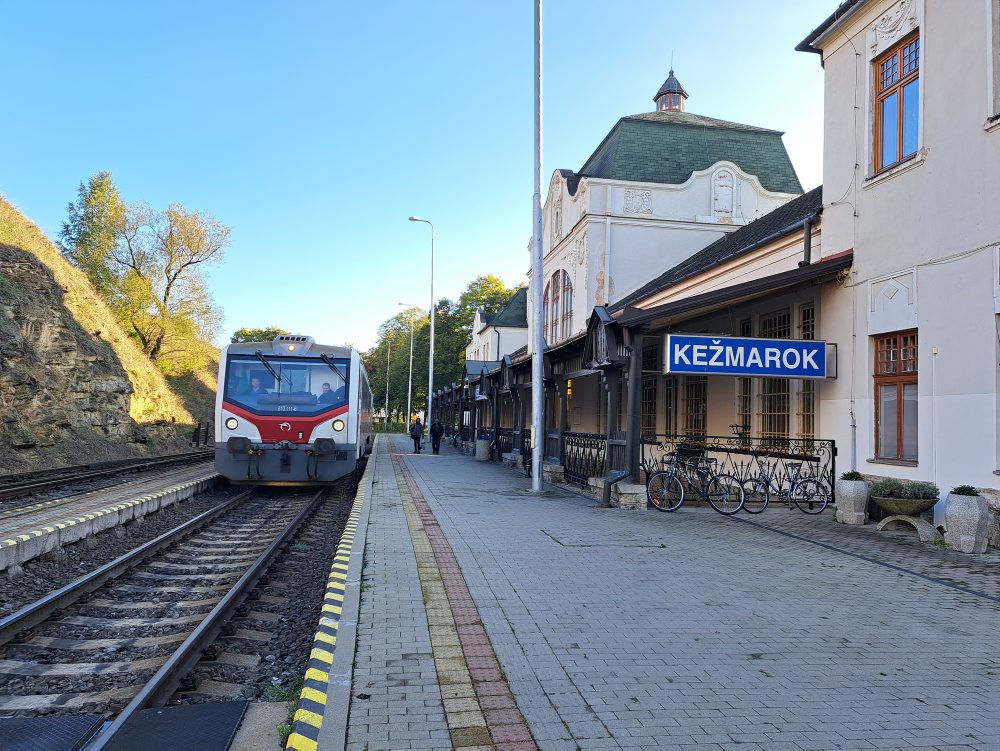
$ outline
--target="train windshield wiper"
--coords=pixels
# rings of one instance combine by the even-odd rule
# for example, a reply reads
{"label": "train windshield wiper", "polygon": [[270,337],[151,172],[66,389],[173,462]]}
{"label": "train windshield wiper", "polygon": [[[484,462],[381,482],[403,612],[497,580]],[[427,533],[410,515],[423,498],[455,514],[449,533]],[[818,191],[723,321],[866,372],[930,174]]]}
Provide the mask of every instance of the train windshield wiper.
{"label": "train windshield wiper", "polygon": [[261,350],[256,350],[254,353],[255,357],[262,363],[267,370],[275,379],[278,384],[281,384],[281,377],[273,367],[266,359]]}
{"label": "train windshield wiper", "polygon": [[327,365],[330,369],[339,375],[343,375],[339,369],[336,363],[325,353],[320,353],[319,356]]}

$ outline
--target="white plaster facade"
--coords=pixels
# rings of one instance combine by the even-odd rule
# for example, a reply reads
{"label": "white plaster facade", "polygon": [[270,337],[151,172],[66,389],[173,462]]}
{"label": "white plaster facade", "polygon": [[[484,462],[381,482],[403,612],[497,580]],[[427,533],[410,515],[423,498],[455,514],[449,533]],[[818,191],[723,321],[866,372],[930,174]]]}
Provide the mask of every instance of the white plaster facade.
{"label": "white plaster facade", "polygon": [[495,361],[526,346],[528,337],[528,330],[524,327],[496,326],[486,323],[481,309],[477,309],[475,313],[471,339],[465,351],[466,360]]}
{"label": "white plaster facade", "polygon": [[[853,248],[854,264],[847,284],[825,292],[823,337],[841,344],[841,376],[821,389],[823,432],[838,441],[843,468],[851,467],[850,446],[856,445],[853,463],[864,473],[934,481],[945,491],[958,484],[1000,488],[1000,366],[1000,168],[1000,100],[997,89],[1000,55],[1000,4],[995,0],[873,0],[858,2],[810,43],[822,52],[825,78],[823,245],[828,255]],[[916,329],[918,357],[917,392],[918,445],[916,462],[886,462],[875,459],[874,345],[877,334]],[[920,41],[918,148],[914,156],[878,174],[874,170],[875,57],[916,33]]]}
{"label": "white plaster facade", "polygon": [[[724,235],[793,199],[796,194],[771,192],[762,187],[757,177],[746,173],[730,161],[721,161],[704,170],[696,171],[682,184],[645,183],[572,176],[558,169],[552,176],[543,211],[543,278],[546,285],[559,269],[566,272],[573,286],[573,311],[570,333],[559,340],[583,333],[594,305],[611,305]],[[529,295],[529,328],[534,323]],[[570,192],[570,181],[578,181],[575,192]],[[546,339],[551,347],[559,342]]]}

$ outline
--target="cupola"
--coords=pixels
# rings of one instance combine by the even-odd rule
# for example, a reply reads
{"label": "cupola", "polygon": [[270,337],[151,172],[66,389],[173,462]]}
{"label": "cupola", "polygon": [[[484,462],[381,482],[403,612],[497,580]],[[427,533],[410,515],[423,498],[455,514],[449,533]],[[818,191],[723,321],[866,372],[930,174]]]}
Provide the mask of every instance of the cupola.
{"label": "cupola", "polygon": [[655,96],[654,99],[657,105],[657,111],[670,111],[681,112],[685,111],[685,104],[688,94],[675,76],[672,68],[670,69],[668,77]]}

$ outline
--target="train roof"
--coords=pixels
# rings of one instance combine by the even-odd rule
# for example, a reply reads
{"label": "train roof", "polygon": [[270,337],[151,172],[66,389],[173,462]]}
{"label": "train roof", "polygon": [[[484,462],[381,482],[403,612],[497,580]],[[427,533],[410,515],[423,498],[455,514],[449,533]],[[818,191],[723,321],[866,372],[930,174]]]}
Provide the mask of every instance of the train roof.
{"label": "train roof", "polygon": [[227,344],[226,351],[233,353],[253,353],[261,350],[264,354],[306,357],[312,355],[326,354],[341,357],[349,357],[355,350],[350,347],[331,345],[317,344],[312,337],[301,335],[286,335],[282,334],[271,341],[261,342],[242,342]]}

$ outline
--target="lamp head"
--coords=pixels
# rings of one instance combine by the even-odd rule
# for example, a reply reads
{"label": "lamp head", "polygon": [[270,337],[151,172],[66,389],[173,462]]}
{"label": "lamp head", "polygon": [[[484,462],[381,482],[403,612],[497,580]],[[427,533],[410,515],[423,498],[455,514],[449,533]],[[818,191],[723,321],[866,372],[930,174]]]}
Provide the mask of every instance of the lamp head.
{"label": "lamp head", "polygon": [[416,216],[410,216],[408,221],[414,222],[423,221],[422,219]]}

